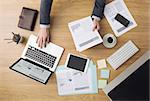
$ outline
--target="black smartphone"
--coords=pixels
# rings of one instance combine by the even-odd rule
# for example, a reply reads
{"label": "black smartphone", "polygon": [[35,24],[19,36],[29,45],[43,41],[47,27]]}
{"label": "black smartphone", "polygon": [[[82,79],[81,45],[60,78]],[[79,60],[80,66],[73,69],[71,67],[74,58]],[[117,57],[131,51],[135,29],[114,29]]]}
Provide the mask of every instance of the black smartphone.
{"label": "black smartphone", "polygon": [[130,21],[121,15],[119,14],[118,13],[115,17],[116,20],[126,27],[128,27],[128,26],[130,22]]}

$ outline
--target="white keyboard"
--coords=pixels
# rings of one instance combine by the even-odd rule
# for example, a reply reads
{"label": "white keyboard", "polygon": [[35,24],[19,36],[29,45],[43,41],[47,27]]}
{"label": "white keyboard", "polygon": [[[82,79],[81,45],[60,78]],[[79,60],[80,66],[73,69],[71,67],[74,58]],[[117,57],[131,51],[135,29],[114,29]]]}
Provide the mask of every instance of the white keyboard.
{"label": "white keyboard", "polygon": [[115,70],[125,62],[136,53],[139,51],[139,50],[131,40],[129,41],[120,48],[114,53],[109,57],[108,56],[107,61],[112,67],[112,68],[116,69]]}

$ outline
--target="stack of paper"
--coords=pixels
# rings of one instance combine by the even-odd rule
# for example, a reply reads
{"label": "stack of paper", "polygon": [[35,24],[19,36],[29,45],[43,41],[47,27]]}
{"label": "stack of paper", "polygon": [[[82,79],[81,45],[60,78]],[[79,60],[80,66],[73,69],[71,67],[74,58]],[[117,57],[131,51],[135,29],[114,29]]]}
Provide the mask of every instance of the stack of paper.
{"label": "stack of paper", "polygon": [[91,18],[90,16],[70,23],[68,24],[69,28],[69,29],[73,38],[74,44],[75,42],[76,50],[80,52],[81,52],[98,44],[102,43],[103,41],[99,33],[97,33],[99,32],[95,30],[94,32],[93,29],[93,23]]}
{"label": "stack of paper", "polygon": [[87,73],[85,73],[75,70],[64,67],[64,65],[58,67],[56,71],[57,84],[58,90],[58,94],[61,95],[65,95],[82,94],[91,94],[98,93],[97,81],[97,77],[96,66],[91,60],[89,66],[89,67],[87,71]]}
{"label": "stack of paper", "polygon": [[[104,14],[110,25],[116,36],[118,37],[125,33],[133,28],[137,26],[137,25],[134,19],[130,13],[128,9],[123,0],[115,0],[105,6]],[[129,27],[125,27],[120,23],[114,19],[118,12],[120,14],[129,20],[130,22],[131,23],[127,26]]]}

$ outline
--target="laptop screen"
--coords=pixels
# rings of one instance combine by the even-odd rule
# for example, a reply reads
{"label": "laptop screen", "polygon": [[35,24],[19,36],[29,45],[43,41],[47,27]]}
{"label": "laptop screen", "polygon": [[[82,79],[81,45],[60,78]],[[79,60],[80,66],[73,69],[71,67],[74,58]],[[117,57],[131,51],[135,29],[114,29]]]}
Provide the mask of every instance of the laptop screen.
{"label": "laptop screen", "polygon": [[114,101],[114,100],[121,101],[123,100],[128,101],[126,100],[134,101],[132,100],[138,101],[136,100],[141,101],[149,101],[149,69],[150,59],[148,60],[134,72],[122,82],[112,90],[108,93],[109,97]]}

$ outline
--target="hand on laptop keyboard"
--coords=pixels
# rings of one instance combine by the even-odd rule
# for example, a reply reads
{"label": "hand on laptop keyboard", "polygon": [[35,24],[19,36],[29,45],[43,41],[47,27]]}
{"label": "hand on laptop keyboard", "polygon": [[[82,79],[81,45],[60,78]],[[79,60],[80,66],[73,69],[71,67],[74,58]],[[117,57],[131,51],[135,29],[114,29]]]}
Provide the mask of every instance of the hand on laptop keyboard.
{"label": "hand on laptop keyboard", "polygon": [[40,48],[46,47],[46,44],[50,42],[50,37],[49,28],[41,28],[38,34],[38,37],[36,42]]}

